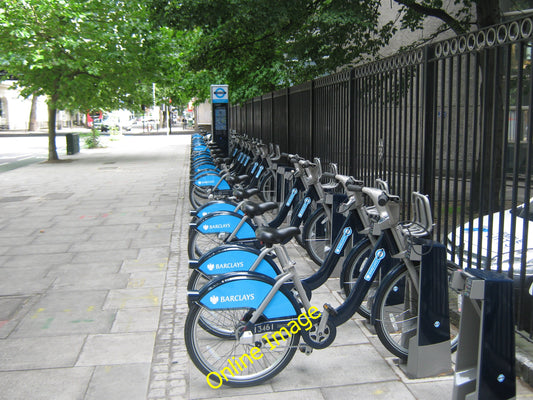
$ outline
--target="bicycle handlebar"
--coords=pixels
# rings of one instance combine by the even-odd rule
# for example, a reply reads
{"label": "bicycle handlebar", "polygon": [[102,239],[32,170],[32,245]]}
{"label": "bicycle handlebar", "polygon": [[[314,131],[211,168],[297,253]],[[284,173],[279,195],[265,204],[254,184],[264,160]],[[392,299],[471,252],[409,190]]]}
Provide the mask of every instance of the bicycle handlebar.
{"label": "bicycle handlebar", "polygon": [[385,206],[389,201],[393,201],[394,202],[399,203],[400,199],[400,197],[395,195],[391,195],[384,192],[378,196],[378,205],[383,206]]}
{"label": "bicycle handlebar", "polygon": [[346,187],[349,191],[354,192],[362,192],[363,186],[364,185],[354,184],[348,184]]}

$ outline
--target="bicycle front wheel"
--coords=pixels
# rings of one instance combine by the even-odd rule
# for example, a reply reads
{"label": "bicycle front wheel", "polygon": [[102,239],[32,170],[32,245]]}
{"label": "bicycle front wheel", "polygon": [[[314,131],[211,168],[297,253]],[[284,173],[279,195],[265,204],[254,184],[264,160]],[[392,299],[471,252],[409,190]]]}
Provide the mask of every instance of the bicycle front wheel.
{"label": "bicycle front wheel", "polygon": [[274,176],[269,170],[265,175],[262,176],[259,182],[260,198],[265,202],[272,201],[276,202],[276,186]]}
{"label": "bicycle front wheel", "polygon": [[331,247],[331,225],[328,216],[323,208],[317,208],[306,221],[303,228],[302,237],[304,244],[304,246],[310,257],[317,265],[321,265],[326,257]]}
{"label": "bicycle front wheel", "polygon": [[[293,357],[297,348],[300,337],[299,333],[285,337],[281,341],[279,335],[277,344],[270,336],[272,332],[256,338],[254,342],[249,344],[240,343],[238,337],[247,315],[250,315],[250,309],[232,310],[230,314],[227,310],[213,311],[196,304],[191,307],[186,320],[184,332],[186,348],[191,359],[198,369],[206,376],[211,387],[217,388],[224,384],[229,386],[242,387],[260,384],[270,379],[283,370]],[[202,327],[206,318],[212,318],[215,313],[224,313],[219,318],[226,320],[225,325],[231,334],[224,337],[214,335]],[[272,346],[266,341],[265,337],[278,345]]]}
{"label": "bicycle front wheel", "polygon": [[[343,266],[340,276],[340,287],[346,298],[348,297],[356,282],[359,276],[360,272],[364,267],[371,253],[373,247],[368,239],[364,239],[351,250]],[[379,285],[381,278],[379,274],[374,280],[358,310],[358,313],[366,319],[370,318],[373,303],[376,291]]]}
{"label": "bicycle front wheel", "polygon": [[[376,306],[375,327],[377,335],[384,346],[393,354],[401,359],[406,360],[408,356],[409,339],[416,335],[418,324],[418,289],[412,280],[405,264],[400,264],[384,277],[375,298]],[[448,284],[450,311],[450,343],[452,352],[457,349],[459,328],[460,312],[458,306],[460,302],[451,300],[456,296]],[[452,273],[453,266],[448,263],[448,276]]]}

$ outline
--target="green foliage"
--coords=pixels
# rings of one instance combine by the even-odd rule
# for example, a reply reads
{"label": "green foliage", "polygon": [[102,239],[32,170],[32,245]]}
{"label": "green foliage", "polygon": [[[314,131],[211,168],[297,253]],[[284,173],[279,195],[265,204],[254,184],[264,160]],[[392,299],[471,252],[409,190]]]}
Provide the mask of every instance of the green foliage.
{"label": "green foliage", "polygon": [[87,135],[84,135],[84,140],[86,147],[90,149],[95,148],[101,147],[100,140],[100,132],[96,129],[91,129],[91,134]]}
{"label": "green foliage", "polygon": [[157,63],[158,53],[154,51],[153,43],[159,41],[158,32],[152,33],[147,18],[148,11],[142,2],[106,0],[4,0],[0,17],[0,57],[3,69],[17,78],[24,95],[32,94],[47,95],[51,106],[60,109],[104,109],[128,106],[146,97],[143,83],[157,78]]}
{"label": "green foliage", "polygon": [[180,57],[185,70],[193,71],[190,76],[196,85],[199,77],[209,77],[212,83],[228,83],[231,88],[232,101],[240,101],[261,93],[305,81],[320,75],[334,72],[341,66],[347,66],[364,54],[374,54],[392,35],[392,25],[378,26],[379,1],[333,0],[231,0],[215,2],[208,0],[153,0],[155,11],[154,18],[163,26],[167,26],[180,33],[183,45]]}

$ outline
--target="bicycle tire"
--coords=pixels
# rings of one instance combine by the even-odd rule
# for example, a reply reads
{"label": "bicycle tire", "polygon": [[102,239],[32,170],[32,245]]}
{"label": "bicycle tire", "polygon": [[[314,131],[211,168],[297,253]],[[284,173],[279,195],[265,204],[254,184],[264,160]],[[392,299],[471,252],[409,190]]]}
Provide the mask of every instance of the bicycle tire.
{"label": "bicycle tire", "polygon": [[[416,335],[417,329],[418,307],[418,292],[413,289],[414,285],[404,263],[398,265],[385,276],[375,298],[376,306],[375,327],[378,337],[387,350],[402,360],[407,360],[409,339]],[[455,322],[460,313],[459,309],[455,306],[454,301],[450,301],[450,339],[451,352],[456,351],[458,342],[459,325]],[[448,277],[454,268],[448,265]],[[448,284],[448,292],[453,291]]]}
{"label": "bicycle tire", "polygon": [[[373,248],[370,240],[366,238],[361,241],[351,250],[343,264],[340,276],[340,286],[341,290],[345,296],[347,298],[353,288],[361,270],[364,266]],[[380,278],[381,277],[377,276],[374,280],[358,310],[358,314],[367,319],[370,319],[372,307],[376,292],[379,286]]]}
{"label": "bicycle tire", "polygon": [[[232,315],[225,315],[224,318],[230,318],[234,325],[232,338],[222,338],[211,334],[202,327],[202,319],[206,318],[206,311],[212,314],[214,310],[209,310],[195,303],[190,309],[185,323],[184,334],[186,347],[190,358],[197,368],[213,382],[213,388],[218,388],[223,384],[235,387],[243,387],[261,384],[275,376],[284,369],[294,356],[300,339],[300,333],[294,334],[274,348],[266,344],[265,339],[257,340],[252,344],[240,344],[237,338],[237,330],[243,326],[243,317],[250,314],[250,309],[232,310]],[[229,360],[241,360],[244,368],[235,369],[236,375],[227,374],[227,381],[223,380],[220,372],[224,369],[231,371]],[[262,355],[259,359],[243,357],[245,354],[249,354],[253,347],[259,347]],[[220,310],[216,312],[227,314],[227,310]]]}
{"label": "bicycle tire", "polygon": [[187,290],[190,291],[199,291],[204,285],[210,281],[210,278],[197,269],[193,269],[189,277],[188,281]]}
{"label": "bicycle tire", "polygon": [[324,208],[320,207],[314,211],[306,220],[302,232],[302,240],[305,248],[309,256],[317,265],[321,265],[331,247],[331,230],[329,221]]}
{"label": "bicycle tire", "polygon": [[224,239],[231,234],[229,233],[222,232],[212,233],[207,234],[205,233],[201,233],[192,228],[189,234],[188,249],[188,255],[191,260],[197,259],[210,250],[225,244]]}
{"label": "bicycle tire", "polygon": [[194,210],[198,208],[209,201],[209,196],[208,189],[213,187],[199,187],[195,185],[192,185],[189,192],[189,201]]}
{"label": "bicycle tire", "polygon": [[274,176],[271,171],[269,171],[261,177],[258,187],[260,191],[260,197],[263,202],[276,201],[276,191],[277,193]]}

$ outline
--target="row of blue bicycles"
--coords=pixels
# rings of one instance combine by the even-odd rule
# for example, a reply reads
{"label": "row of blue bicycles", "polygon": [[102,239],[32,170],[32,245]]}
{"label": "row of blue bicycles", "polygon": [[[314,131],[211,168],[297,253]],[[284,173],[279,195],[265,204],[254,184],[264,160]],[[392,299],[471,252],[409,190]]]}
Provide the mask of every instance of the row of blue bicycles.
{"label": "row of blue bicycles", "polygon": [[[338,327],[358,313],[372,324],[382,344],[396,357],[407,360],[410,339],[417,334],[417,321],[421,306],[419,302],[420,270],[424,243],[431,243],[433,221],[428,197],[417,192],[412,193],[412,220],[400,222],[400,198],[390,193],[387,182],[378,180],[370,187],[353,177],[340,174],[333,163],[323,169],[319,159],[307,160],[295,155],[281,153],[278,146],[264,144],[244,136],[231,136],[229,157],[217,150],[207,134],[194,134],[191,146],[191,178],[189,197],[192,206],[188,248],[191,272],[188,284],[189,311],[185,325],[184,336],[189,356],[198,369],[205,374],[210,387],[255,385],[270,379],[284,369],[298,350],[308,355],[315,349],[324,349],[334,342]],[[343,303],[335,307],[329,304],[312,305],[312,292],[327,282],[338,271]],[[448,335],[452,352],[457,346],[460,319],[458,294],[448,287],[449,324],[443,324],[443,335]],[[289,242],[303,246],[314,266],[298,265],[290,259]],[[436,266],[451,274],[457,267],[443,258]]]}

